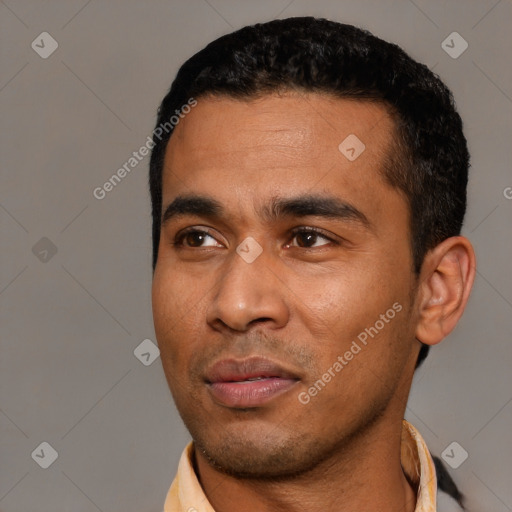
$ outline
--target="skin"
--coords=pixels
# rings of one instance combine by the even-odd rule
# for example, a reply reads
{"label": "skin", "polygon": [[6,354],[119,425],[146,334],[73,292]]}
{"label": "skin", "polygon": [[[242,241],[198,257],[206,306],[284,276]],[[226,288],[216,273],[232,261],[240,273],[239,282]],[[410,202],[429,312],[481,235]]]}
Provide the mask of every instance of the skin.
{"label": "skin", "polygon": [[[474,277],[475,258],[470,242],[462,236],[447,239],[427,254],[419,277],[413,273],[408,205],[404,196],[385,182],[380,172],[386,153],[393,150],[394,122],[383,105],[312,94],[289,93],[241,101],[223,97],[200,98],[197,105],[176,128],[167,147],[163,180],[163,211],[179,195],[197,193],[218,200],[226,211],[222,218],[191,215],[173,218],[163,224],[152,293],[154,321],[165,375],[178,409],[194,440],[196,473],[215,512],[324,511],[414,511],[416,491],[406,480],[400,464],[401,424],[421,343],[436,344],[454,328],[465,306]],[[228,357],[239,358],[264,355],[301,378],[291,389],[259,407],[243,409],[221,405],[209,393],[203,378],[208,365]],[[369,225],[350,219],[329,219],[317,216],[287,217],[270,220],[260,215],[260,209],[276,196],[287,198],[307,194],[339,197],[363,213]],[[307,405],[298,400],[350,347],[359,334],[372,325],[397,302],[402,308]],[[337,147],[350,134],[355,134],[367,147],[355,161],[349,161]],[[262,247],[262,253],[249,264],[235,250],[249,236]],[[210,231],[206,236],[188,235],[177,246],[174,239],[189,227]],[[323,231],[321,235],[291,234],[296,227],[315,227]]]}

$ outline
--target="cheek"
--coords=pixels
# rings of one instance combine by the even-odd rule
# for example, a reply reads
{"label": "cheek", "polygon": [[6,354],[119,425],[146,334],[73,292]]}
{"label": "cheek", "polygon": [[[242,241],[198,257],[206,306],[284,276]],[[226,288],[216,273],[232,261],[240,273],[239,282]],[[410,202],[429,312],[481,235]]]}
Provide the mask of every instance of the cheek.
{"label": "cheek", "polygon": [[319,369],[323,372],[327,372],[337,360],[338,356],[347,354],[349,361],[341,373],[345,376],[333,380],[344,381],[343,386],[356,387],[364,386],[359,368],[369,364],[366,373],[374,370],[380,373],[383,368],[391,369],[402,363],[395,358],[400,349],[407,354],[408,332],[407,311],[409,307],[409,288],[405,283],[393,278],[395,271],[390,270],[381,271],[375,266],[372,272],[358,271],[343,272],[320,281],[318,276],[309,283],[302,283],[300,294],[302,306],[298,303],[298,314],[302,317],[301,322],[311,334],[311,339],[315,341],[315,350]]}
{"label": "cheek", "polygon": [[[406,309],[405,307],[392,318],[393,313],[387,315],[388,323],[378,317],[370,321],[365,320],[363,316],[355,318],[353,314],[343,327],[338,327],[339,334],[334,343],[324,344],[317,351],[320,373],[312,377],[301,390],[310,396],[309,410],[312,417],[317,415],[323,418],[319,422],[324,430],[355,427],[360,423],[362,418],[371,417],[386,405],[395,393],[408,358],[409,337],[407,327]],[[386,314],[387,308],[381,313]]]}
{"label": "cheek", "polygon": [[402,294],[401,288],[391,279],[384,280],[384,276],[364,269],[357,270],[352,267],[348,270],[321,277],[315,276],[308,282],[302,281],[301,285],[295,294],[301,298],[298,305],[311,329],[318,334],[323,329],[327,337],[343,340],[354,336],[379,319],[379,315],[385,313],[387,309],[391,308],[393,303],[401,298]]}
{"label": "cheek", "polygon": [[152,308],[155,332],[160,344],[164,341],[164,334],[169,327],[171,322],[170,312],[173,308],[173,296],[172,281],[166,278],[165,274],[161,271],[159,266],[157,265],[153,279],[152,286]]}
{"label": "cheek", "polygon": [[186,274],[171,264],[162,264],[158,263],[154,274],[152,286],[152,304],[155,323],[164,327],[168,324],[174,324],[177,326],[190,315],[194,312],[201,299],[201,290],[199,287],[190,285],[190,280],[185,279]]}
{"label": "cheek", "polygon": [[191,323],[191,317],[194,313],[194,308],[187,303],[194,303],[194,299],[188,296],[181,280],[177,274],[167,271],[157,266],[152,283],[152,305],[154,326],[163,365],[166,373],[174,373],[185,367],[184,362],[187,358],[187,344],[180,345],[180,340],[187,340],[191,338],[186,325]]}

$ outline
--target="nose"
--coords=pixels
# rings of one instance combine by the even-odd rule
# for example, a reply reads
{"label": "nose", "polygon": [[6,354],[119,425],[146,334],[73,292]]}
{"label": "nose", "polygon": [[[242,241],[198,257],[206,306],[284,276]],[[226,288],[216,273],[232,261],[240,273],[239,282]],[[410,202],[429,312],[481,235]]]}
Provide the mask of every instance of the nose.
{"label": "nose", "polygon": [[271,267],[269,258],[264,251],[255,260],[248,264],[238,253],[234,252],[222,268],[213,299],[207,310],[207,323],[217,330],[227,327],[236,331],[247,331],[251,325],[263,322],[268,322],[270,328],[276,329],[284,326],[288,322],[289,310],[285,300],[287,287],[277,275],[277,269]]}

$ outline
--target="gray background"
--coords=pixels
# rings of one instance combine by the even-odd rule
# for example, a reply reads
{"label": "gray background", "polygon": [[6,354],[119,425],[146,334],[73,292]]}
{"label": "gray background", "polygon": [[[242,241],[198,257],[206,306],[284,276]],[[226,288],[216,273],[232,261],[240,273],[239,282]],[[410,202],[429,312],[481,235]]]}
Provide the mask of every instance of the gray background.
{"label": "gray background", "polygon": [[[479,269],[469,307],[455,332],[433,351],[416,376],[406,417],[419,429],[433,453],[439,455],[454,440],[470,454],[467,460],[451,473],[468,497],[469,511],[512,511],[512,491],[510,483],[512,392],[510,362],[512,300],[510,223],[512,206],[511,143],[512,84],[510,63],[512,7],[509,1],[343,1],[267,0],[255,2],[227,0],[137,1],[68,0],[64,1],[6,0],[0,2],[1,32],[0,118],[2,123],[0,209],[2,250],[0,282],[1,324],[0,397],[0,510],[4,512],[83,511],[160,511],[188,436],[174,408],[158,358],[147,367],[134,356],[134,349],[146,338],[154,340],[151,311],[150,205],[147,184],[148,156],[102,200],[95,199],[91,191],[105,182],[146,140],[153,128],[157,107],[182,62],[214,38],[243,25],[279,17],[314,15],[359,25],[405,48],[413,57],[434,69],[454,92],[472,155],[468,210],[464,230],[475,245]],[[60,46],[44,60],[30,46],[42,31],[48,31]],[[440,45],[452,31],[458,31],[470,46],[455,60]],[[45,470],[30,455],[44,441],[58,451],[58,458]],[[43,237],[48,238],[58,251],[43,253],[52,247]]]}

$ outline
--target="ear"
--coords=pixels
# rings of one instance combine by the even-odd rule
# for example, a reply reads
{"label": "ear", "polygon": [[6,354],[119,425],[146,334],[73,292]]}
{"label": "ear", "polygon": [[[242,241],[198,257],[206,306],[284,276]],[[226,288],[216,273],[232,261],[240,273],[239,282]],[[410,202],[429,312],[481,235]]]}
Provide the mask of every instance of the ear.
{"label": "ear", "polygon": [[426,254],[422,267],[418,295],[418,323],[416,327],[416,338],[423,343],[429,345],[435,345],[444,339],[455,327],[465,309],[474,280],[476,269],[476,260],[473,247],[467,238],[461,236],[449,237]]}

